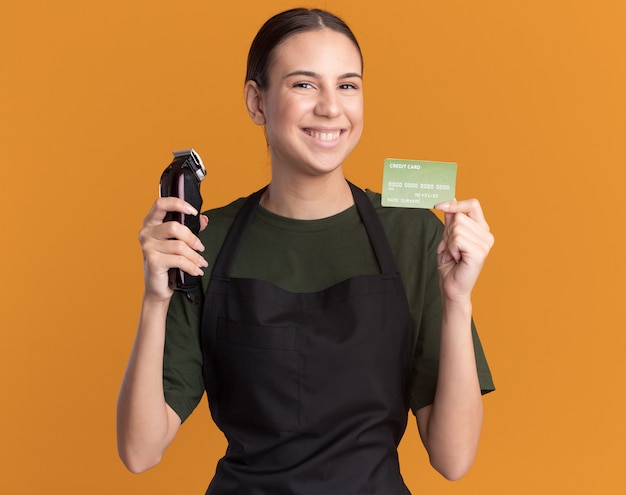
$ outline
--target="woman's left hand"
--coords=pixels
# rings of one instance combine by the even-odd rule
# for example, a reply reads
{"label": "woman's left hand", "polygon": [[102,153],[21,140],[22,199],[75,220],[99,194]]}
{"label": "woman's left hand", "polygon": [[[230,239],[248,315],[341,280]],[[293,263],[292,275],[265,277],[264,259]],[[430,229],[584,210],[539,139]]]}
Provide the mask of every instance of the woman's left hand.
{"label": "woman's left hand", "polygon": [[437,249],[442,297],[449,301],[467,301],[470,296],[488,254],[494,243],[494,238],[486,221],[479,201],[474,199],[459,201],[450,201],[438,204],[435,208],[445,213],[445,224],[443,238]]}

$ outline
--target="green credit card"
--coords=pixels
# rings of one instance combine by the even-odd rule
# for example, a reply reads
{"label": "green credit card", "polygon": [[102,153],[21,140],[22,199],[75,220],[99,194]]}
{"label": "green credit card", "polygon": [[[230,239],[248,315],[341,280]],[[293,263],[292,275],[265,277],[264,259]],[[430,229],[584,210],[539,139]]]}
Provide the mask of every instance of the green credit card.
{"label": "green credit card", "polygon": [[420,208],[431,208],[435,205],[442,202],[455,199],[455,189],[457,169],[457,163],[416,160],[395,159],[389,158],[384,161],[382,196],[382,205],[389,207]]}

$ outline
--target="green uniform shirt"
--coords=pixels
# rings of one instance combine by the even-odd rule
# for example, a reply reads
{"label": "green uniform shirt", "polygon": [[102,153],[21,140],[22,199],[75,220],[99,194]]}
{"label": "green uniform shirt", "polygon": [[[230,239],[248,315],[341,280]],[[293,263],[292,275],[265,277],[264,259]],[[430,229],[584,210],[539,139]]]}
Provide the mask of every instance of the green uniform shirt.
{"label": "green uniform shirt", "polygon": [[[264,280],[292,292],[316,292],[352,277],[381,272],[355,205],[334,216],[318,220],[296,220],[276,215],[259,206],[245,235],[230,276]],[[379,194],[367,191],[386,231],[406,292],[414,327],[410,406],[414,411],[433,402],[437,380],[441,310],[436,250],[441,239],[443,227],[438,218],[427,209],[382,208]],[[190,304],[182,293],[175,293],[170,304],[167,320],[164,359],[164,387],[166,401],[184,421],[198,404],[204,392],[200,330],[202,301],[197,305]],[[245,199],[241,198],[226,206],[207,212],[210,225],[199,235],[207,250],[203,253],[209,264],[202,281],[204,291],[207,287],[212,267],[227,233]],[[478,374],[483,394],[494,390],[490,372],[479,340],[472,322],[472,327]]]}

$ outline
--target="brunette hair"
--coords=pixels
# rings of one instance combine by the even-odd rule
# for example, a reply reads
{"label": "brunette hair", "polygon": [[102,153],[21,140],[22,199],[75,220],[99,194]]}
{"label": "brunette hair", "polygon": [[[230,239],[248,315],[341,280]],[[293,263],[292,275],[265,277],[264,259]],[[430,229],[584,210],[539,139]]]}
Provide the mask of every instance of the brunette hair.
{"label": "brunette hair", "polygon": [[318,9],[295,8],[277,14],[267,20],[258,32],[252,43],[248,54],[247,65],[246,81],[252,80],[256,82],[260,89],[265,89],[268,83],[267,76],[267,71],[271,61],[271,57],[275,48],[288,37],[295,34],[313,30],[330,29],[343,34],[351,40],[357,49],[363,66],[363,58],[360,47],[352,31],[342,19],[327,11]]}

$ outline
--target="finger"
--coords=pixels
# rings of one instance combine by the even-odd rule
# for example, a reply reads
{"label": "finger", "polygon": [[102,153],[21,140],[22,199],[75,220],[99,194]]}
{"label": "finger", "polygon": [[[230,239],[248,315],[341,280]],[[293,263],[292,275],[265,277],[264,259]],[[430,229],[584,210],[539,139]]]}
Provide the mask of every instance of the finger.
{"label": "finger", "polygon": [[178,222],[166,222],[154,228],[155,236],[156,237],[161,240],[170,240],[174,239],[182,241],[195,251],[204,251],[205,247],[197,236],[186,226]]}
{"label": "finger", "polygon": [[189,273],[193,273],[190,269],[194,270],[198,267],[208,267],[208,262],[198,252],[183,241],[174,239],[162,240],[157,240],[153,238],[143,246],[144,257],[148,260],[151,260],[151,265],[155,267],[161,267],[165,269],[174,268],[181,268]]}
{"label": "finger", "polygon": [[441,266],[449,262],[454,260],[454,259],[448,250],[448,245],[446,241],[442,240],[439,245],[437,250],[437,254],[438,266]]}
{"label": "finger", "polygon": [[159,251],[151,251],[145,255],[146,269],[148,273],[164,273],[173,268],[182,270],[192,275],[204,275],[203,268],[207,268],[208,264],[198,253],[193,252],[192,258],[183,255],[175,254],[169,254]]}
{"label": "finger", "polygon": [[200,215],[200,231],[204,230],[208,225],[209,222],[209,218],[205,215]]}
{"label": "finger", "polygon": [[469,217],[469,215],[457,213],[450,218],[448,223],[445,227],[448,231],[449,236],[460,235],[473,237],[477,239],[488,240],[494,238],[489,229],[489,228]]}
{"label": "finger", "polygon": [[452,212],[445,212],[444,215],[444,233],[445,235],[449,235],[453,224],[455,219],[456,213]]}
{"label": "finger", "polygon": [[443,238],[449,242],[450,238],[454,236],[454,231],[459,228],[459,223],[463,223],[464,219],[470,219],[466,215],[462,213],[450,212],[444,212],[444,227]]}
{"label": "finger", "polygon": [[441,203],[435,205],[435,209],[448,213],[461,213],[465,214],[484,227],[488,229],[489,225],[486,221],[480,202],[476,199],[470,199],[458,201],[454,200]]}
{"label": "finger", "polygon": [[189,228],[177,222],[166,222],[151,226],[145,227],[140,231],[138,237],[143,250],[147,250],[151,249],[160,242],[177,241],[184,242],[191,250],[203,252],[205,247],[197,236],[193,234]]}
{"label": "finger", "polygon": [[173,197],[163,197],[157,199],[154,203],[149,213],[144,220],[144,226],[156,225],[157,224],[162,223],[165,217],[168,212],[179,212],[194,216],[198,214],[198,211],[190,204],[179,198]]}
{"label": "finger", "polygon": [[[156,246],[157,250],[160,254],[172,257],[179,258],[178,261],[184,263],[185,260],[195,266],[199,266],[204,267],[208,266],[208,262],[195,250],[191,248],[184,242],[175,240],[169,240],[167,241],[163,241]],[[182,268],[181,266],[173,265],[170,267],[177,267]]]}
{"label": "finger", "polygon": [[494,239],[492,234],[467,216],[460,214],[456,214],[457,216],[448,229],[448,236],[446,240],[446,249],[457,262],[462,259],[470,263],[477,262],[482,263],[493,245]]}
{"label": "finger", "polygon": [[444,214],[445,220],[445,225],[442,238],[446,247],[439,245],[438,252],[443,249],[447,250],[456,261],[463,257],[466,251],[471,257],[473,253],[479,256],[483,253],[490,250],[494,242],[494,238],[489,229],[480,224],[465,214],[447,212]]}

